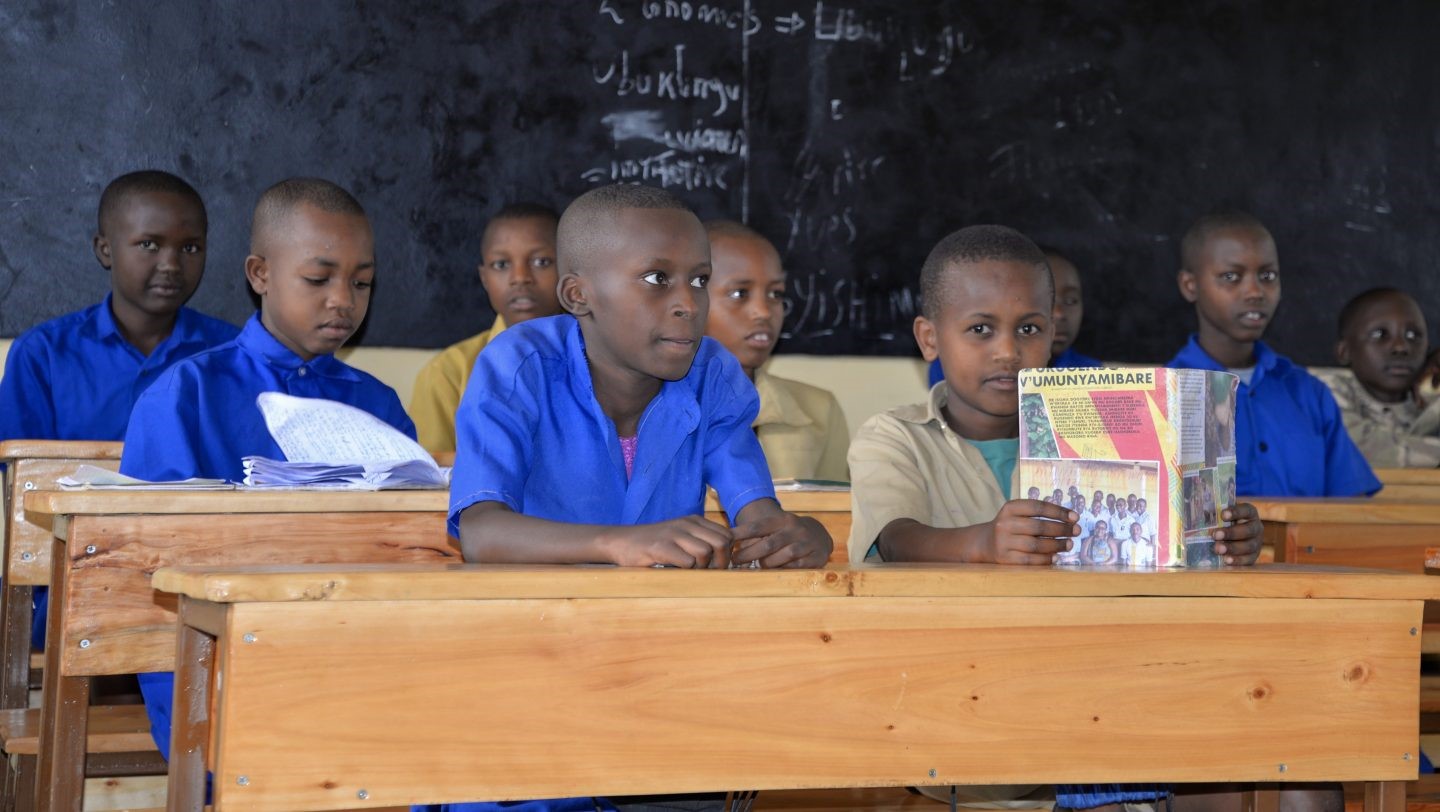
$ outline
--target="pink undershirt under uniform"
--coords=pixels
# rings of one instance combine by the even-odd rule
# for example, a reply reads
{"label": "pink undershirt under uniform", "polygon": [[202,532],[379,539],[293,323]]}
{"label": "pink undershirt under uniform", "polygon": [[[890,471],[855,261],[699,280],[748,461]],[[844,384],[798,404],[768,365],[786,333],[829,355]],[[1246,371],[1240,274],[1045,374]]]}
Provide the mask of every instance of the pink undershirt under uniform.
{"label": "pink undershirt under uniform", "polygon": [[632,478],[633,469],[638,447],[638,435],[629,437],[619,436],[619,441],[626,472],[627,476],[627,480]]}

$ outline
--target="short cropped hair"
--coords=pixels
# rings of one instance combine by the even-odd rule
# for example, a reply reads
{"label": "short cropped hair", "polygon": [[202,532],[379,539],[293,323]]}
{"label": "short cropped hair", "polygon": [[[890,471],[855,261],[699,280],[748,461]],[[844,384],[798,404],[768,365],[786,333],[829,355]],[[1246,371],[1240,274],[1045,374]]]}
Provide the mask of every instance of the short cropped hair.
{"label": "short cropped hair", "polygon": [[1256,230],[1269,234],[1268,230],[1258,218],[1244,211],[1232,209],[1225,209],[1207,213],[1196,220],[1185,233],[1181,241],[1181,253],[1182,269],[1195,273],[1201,262],[1200,255],[1209,239],[1219,231],[1233,229],[1247,229]]}
{"label": "short cropped hair", "polygon": [[291,178],[276,183],[262,193],[254,209],[251,232],[251,253],[260,253],[258,249],[263,237],[278,226],[299,205],[309,205],[329,213],[343,214],[366,217],[365,211],[356,198],[343,188],[329,181],[317,178]]}
{"label": "short cropped hair", "polygon": [[597,244],[609,236],[600,228],[606,219],[626,209],[668,209],[685,211],[693,215],[693,211],[671,192],[658,188],[635,184],[612,184],[591,190],[577,198],[567,207],[560,218],[557,233],[557,258],[561,275],[579,272],[578,259],[591,254]]}
{"label": "short cropped hair", "polygon": [[921,300],[922,314],[932,321],[938,318],[950,274],[946,271],[952,264],[991,261],[1015,262],[1034,266],[1044,270],[1053,296],[1054,284],[1045,255],[1037,245],[1021,232],[1002,225],[977,225],[964,228],[947,235],[932,250],[924,262],[921,272]]}
{"label": "short cropped hair", "polygon": [[106,222],[114,216],[125,199],[134,194],[159,192],[172,194],[190,199],[200,211],[202,218],[208,225],[208,217],[202,197],[190,184],[176,175],[160,170],[142,170],[121,175],[110,182],[101,193],[97,214],[97,229],[104,234]]}
{"label": "short cropped hair", "polygon": [[1339,338],[1344,338],[1363,307],[1383,297],[1396,295],[1414,300],[1405,292],[1395,287],[1376,287],[1367,290],[1355,296],[1344,305],[1339,314],[1337,322],[1337,332]]}
{"label": "short cropped hair", "polygon": [[558,223],[560,216],[552,207],[537,203],[523,201],[507,204],[493,216],[490,221],[528,219],[545,219]]}
{"label": "short cropped hair", "polygon": [[708,237],[726,237],[738,239],[754,239],[769,242],[767,238],[754,229],[737,221],[724,219],[709,220],[703,224]]}

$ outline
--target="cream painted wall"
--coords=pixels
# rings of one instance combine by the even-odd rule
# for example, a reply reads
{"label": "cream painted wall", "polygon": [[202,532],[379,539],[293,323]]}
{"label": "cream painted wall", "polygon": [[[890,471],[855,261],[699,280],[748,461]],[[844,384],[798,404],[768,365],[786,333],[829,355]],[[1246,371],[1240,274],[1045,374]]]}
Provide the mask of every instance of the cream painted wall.
{"label": "cream painted wall", "polygon": [[[897,405],[921,401],[925,395],[925,364],[919,359],[828,356],[785,355],[775,357],[770,369],[775,374],[830,389],[841,402],[852,435],[868,416]],[[345,361],[374,375],[395,389],[404,403],[408,404],[418,369],[436,353],[432,350],[382,347],[359,347],[342,350],[338,355]],[[0,339],[0,359],[7,355],[13,339]]]}

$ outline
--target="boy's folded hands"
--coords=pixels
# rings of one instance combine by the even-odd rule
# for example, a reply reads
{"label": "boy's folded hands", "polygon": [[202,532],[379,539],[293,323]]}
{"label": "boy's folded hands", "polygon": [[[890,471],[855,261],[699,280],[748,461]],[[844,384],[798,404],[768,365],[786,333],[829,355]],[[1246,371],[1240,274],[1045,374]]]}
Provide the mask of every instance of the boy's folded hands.
{"label": "boy's folded hands", "polygon": [[748,566],[757,561],[762,568],[819,568],[825,566],[833,546],[832,540],[821,524],[813,517],[801,517],[785,511],[778,511],[740,525],[735,528],[733,560],[736,565]]}
{"label": "boy's folded hands", "polygon": [[730,560],[730,551],[733,535],[730,528],[698,515],[692,515],[656,523],[615,528],[623,533],[610,547],[610,559],[619,566],[669,566],[683,568],[728,568]]}

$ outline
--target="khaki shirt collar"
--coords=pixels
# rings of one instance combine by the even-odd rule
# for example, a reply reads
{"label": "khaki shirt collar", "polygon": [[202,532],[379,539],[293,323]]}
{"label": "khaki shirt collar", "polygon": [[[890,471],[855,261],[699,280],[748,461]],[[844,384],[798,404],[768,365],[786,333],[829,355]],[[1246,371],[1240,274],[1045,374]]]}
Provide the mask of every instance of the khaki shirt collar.
{"label": "khaki shirt collar", "polygon": [[792,427],[802,427],[814,423],[812,419],[802,408],[800,403],[788,389],[775,381],[762,367],[756,371],[754,385],[759,395],[760,409],[752,425],[756,428],[763,426],[779,424]]}

